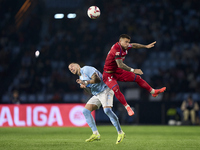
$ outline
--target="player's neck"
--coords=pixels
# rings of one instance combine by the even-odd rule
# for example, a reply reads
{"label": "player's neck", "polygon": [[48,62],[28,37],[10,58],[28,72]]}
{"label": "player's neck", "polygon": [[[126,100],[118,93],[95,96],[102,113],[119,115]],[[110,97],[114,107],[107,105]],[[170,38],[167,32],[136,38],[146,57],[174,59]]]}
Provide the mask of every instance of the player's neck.
{"label": "player's neck", "polygon": [[125,51],[127,50],[125,49],[124,48],[120,43],[121,42],[118,42],[124,52]]}
{"label": "player's neck", "polygon": [[79,76],[81,76],[80,69],[79,67],[77,74]]}

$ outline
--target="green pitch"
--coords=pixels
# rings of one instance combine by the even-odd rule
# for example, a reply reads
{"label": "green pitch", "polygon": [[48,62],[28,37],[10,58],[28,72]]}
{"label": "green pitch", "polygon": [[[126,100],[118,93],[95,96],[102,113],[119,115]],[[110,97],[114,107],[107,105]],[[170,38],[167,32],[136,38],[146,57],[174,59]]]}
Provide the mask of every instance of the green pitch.
{"label": "green pitch", "polygon": [[92,133],[90,128],[76,128],[54,127],[47,127],[13,128],[0,128],[0,149],[3,150],[61,150],[200,150],[200,126],[122,126],[123,131],[126,133],[126,137],[123,142],[118,145],[115,144],[117,137],[117,132],[113,126],[98,126],[98,129],[101,135],[101,140],[89,143],[84,142]]}

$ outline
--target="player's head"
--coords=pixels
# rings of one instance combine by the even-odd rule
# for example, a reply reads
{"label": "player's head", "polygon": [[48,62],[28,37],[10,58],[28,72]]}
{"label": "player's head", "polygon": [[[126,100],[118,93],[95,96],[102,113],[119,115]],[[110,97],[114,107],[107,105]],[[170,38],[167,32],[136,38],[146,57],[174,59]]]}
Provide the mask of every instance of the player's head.
{"label": "player's head", "polygon": [[80,65],[77,63],[70,63],[68,67],[71,73],[79,75],[77,74],[80,74]]}
{"label": "player's head", "polygon": [[126,34],[122,34],[121,36],[120,34],[119,41],[119,42],[123,49],[127,49],[129,45],[131,38],[130,36]]}

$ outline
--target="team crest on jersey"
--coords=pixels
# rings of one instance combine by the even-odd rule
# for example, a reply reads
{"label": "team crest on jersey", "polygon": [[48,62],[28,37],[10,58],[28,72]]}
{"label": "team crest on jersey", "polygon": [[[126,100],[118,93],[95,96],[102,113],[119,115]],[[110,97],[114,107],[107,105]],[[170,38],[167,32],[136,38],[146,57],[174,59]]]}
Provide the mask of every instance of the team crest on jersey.
{"label": "team crest on jersey", "polygon": [[87,77],[87,76],[84,72],[84,76]]}
{"label": "team crest on jersey", "polygon": [[85,73],[79,77],[81,78],[79,79],[83,80],[85,76],[86,78],[87,76]]}

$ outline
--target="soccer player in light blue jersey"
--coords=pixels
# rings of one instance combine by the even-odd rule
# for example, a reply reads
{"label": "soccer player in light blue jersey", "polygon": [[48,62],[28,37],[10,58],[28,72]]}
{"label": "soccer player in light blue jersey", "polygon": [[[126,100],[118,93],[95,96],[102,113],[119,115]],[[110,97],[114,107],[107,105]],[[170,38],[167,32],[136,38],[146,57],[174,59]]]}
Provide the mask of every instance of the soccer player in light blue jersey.
{"label": "soccer player in light blue jersey", "polygon": [[86,139],[86,142],[91,142],[96,140],[100,140],[100,135],[97,129],[95,121],[91,113],[94,110],[99,109],[102,104],[103,109],[105,113],[110,119],[110,120],[116,129],[118,133],[118,135],[116,143],[117,144],[121,143],[125,136],[125,133],[122,131],[118,118],[114,112],[112,111],[113,101],[114,92],[110,89],[107,86],[103,81],[102,79],[102,75],[98,70],[93,67],[89,66],[85,66],[81,68],[79,64],[75,63],[71,63],[68,67],[71,72],[71,73],[76,74],[80,77],[76,81],[79,85],[80,83],[80,88],[82,88],[86,90],[90,89],[93,96],[90,98],[86,104],[84,110],[83,108],[83,113],[86,119],[87,124],[89,125],[93,132],[89,139]]}

